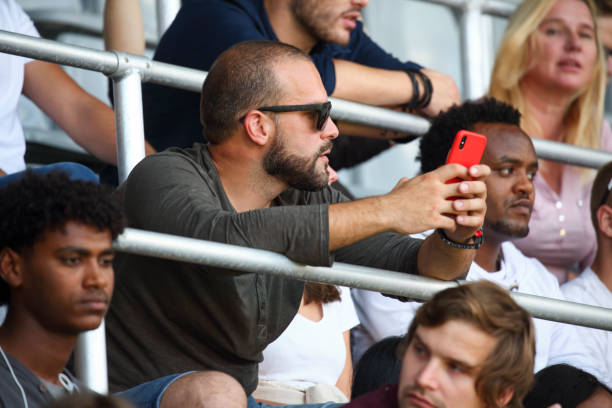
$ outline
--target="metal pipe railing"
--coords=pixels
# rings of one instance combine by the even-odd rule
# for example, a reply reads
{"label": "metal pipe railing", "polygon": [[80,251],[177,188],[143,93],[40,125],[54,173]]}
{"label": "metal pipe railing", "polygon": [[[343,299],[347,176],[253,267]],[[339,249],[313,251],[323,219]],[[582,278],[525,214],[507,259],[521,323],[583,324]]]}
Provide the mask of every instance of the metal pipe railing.
{"label": "metal pipe railing", "polygon": [[[0,52],[4,52],[100,72],[113,77],[115,94],[118,147],[118,163],[120,179],[124,180],[136,163],[144,157],[144,133],[142,129],[142,110],[140,88],[141,82],[149,82],[199,92],[207,72],[152,61],[141,56],[95,50],[22,35],[0,30]],[[315,268],[294,264],[282,255],[267,253],[266,257],[275,256],[279,262],[254,271],[281,274],[298,278],[377,290],[422,299],[430,298],[436,291],[455,283],[442,282],[385,271],[348,265],[337,265],[333,268]],[[334,105],[332,116],[336,119],[418,135],[424,134],[430,126],[428,121],[417,116],[331,98]],[[517,294],[513,294],[518,300],[538,317],[594,327],[612,329],[612,319],[608,310],[549,299]],[[104,393],[108,390],[106,372],[104,324],[99,329],[83,334],[79,340],[76,365],[85,384],[95,391]],[[203,247],[190,254],[188,258],[174,258],[178,250],[187,248],[186,238],[158,235],[155,242],[146,241],[152,234],[145,231],[130,230],[116,243],[118,250],[147,252],[153,250],[155,255],[184,260],[200,258],[205,253]],[[535,141],[538,154],[543,151],[543,157],[583,166],[598,167],[605,162],[612,160],[612,155],[594,150],[582,149],[550,141]],[[254,250],[260,256],[259,251],[242,247],[235,247],[236,254],[223,258],[240,260],[232,268],[241,269],[240,263],[249,269],[247,257]],[[213,262],[216,251],[206,252],[209,264]],[[204,243],[212,246],[224,244]],[[202,241],[193,240],[200,246]],[[162,247],[154,246],[163,243]]]}
{"label": "metal pipe railing", "polygon": [[[153,232],[128,228],[115,242],[114,248],[119,251],[211,266],[247,272],[271,274],[301,280],[340,285],[377,291],[419,300],[427,300],[439,291],[458,284],[454,281],[447,282],[408,274],[367,267],[337,263],[332,267],[316,267],[299,264],[280,254],[263,250]],[[612,330],[612,309],[608,309],[548,298],[512,292],[514,299],[534,316],[543,319],[608,330]]]}
{"label": "metal pipe railing", "polygon": [[[200,93],[202,84],[206,76],[206,72],[154,61],[142,56],[105,51],[94,50],[89,48],[64,44],[49,40],[32,37],[0,30],[0,52],[3,52],[96,71],[111,75],[132,69],[138,71],[143,82],[150,82]],[[333,105],[332,116],[336,119],[418,135],[424,134],[429,129],[429,122],[423,117],[334,98],[330,98]],[[587,149],[552,141],[533,139],[539,157],[580,166],[597,168],[608,161],[612,161],[612,154],[592,149]]]}

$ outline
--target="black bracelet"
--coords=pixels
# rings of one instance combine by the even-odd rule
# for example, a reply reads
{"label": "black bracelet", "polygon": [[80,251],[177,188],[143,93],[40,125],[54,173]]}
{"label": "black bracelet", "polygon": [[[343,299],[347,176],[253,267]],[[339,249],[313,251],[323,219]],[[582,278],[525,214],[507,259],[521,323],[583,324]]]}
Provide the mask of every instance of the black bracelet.
{"label": "black bracelet", "polygon": [[444,243],[454,248],[461,249],[471,249],[478,250],[482,245],[483,241],[483,237],[482,228],[470,239],[474,239],[473,244],[460,243],[452,240],[447,236],[443,229],[438,228],[436,231],[441,238]]}
{"label": "black bracelet", "polygon": [[410,79],[412,83],[413,92],[412,93],[412,97],[409,102],[403,105],[404,110],[406,109],[410,110],[414,110],[417,106],[419,101],[419,87],[418,82],[415,76],[415,71],[408,69],[404,70]]}
{"label": "black bracelet", "polygon": [[428,76],[419,70],[420,71],[415,71],[415,74],[419,75],[423,83],[424,87],[424,91],[423,98],[419,100],[417,105],[417,109],[423,109],[427,107],[431,101],[433,91],[433,87],[431,82]]}

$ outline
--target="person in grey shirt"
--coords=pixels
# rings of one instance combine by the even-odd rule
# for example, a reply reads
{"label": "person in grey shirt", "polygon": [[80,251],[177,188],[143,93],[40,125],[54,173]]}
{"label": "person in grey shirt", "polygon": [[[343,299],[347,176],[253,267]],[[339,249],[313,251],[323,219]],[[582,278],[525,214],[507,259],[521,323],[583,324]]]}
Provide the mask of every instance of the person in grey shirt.
{"label": "person in grey shirt", "polygon": [[[187,149],[174,148],[149,157],[137,165],[120,189],[130,227],[274,251],[285,255],[296,262],[318,266],[331,266],[334,260],[444,279],[454,279],[466,273],[475,252],[485,210],[486,188],[482,180],[489,175],[489,167],[449,165],[414,179],[403,179],[386,195],[349,202],[341,193],[328,187],[328,155],[339,132],[329,117],[330,105],[318,72],[308,56],[292,46],[275,42],[255,41],[240,43],[223,53],[212,66],[202,87],[201,118],[209,145],[197,144]],[[287,327],[298,309],[303,290],[303,281],[123,253],[116,257],[117,282],[115,296],[106,321],[111,389],[120,390],[151,380],[152,393],[174,391],[189,384],[190,374],[178,376],[189,371],[217,370],[235,376],[249,396],[257,385],[257,366],[263,349]],[[439,227],[442,231],[423,241],[411,238],[407,234]],[[453,184],[444,182],[455,177],[474,180]],[[175,406],[190,406],[181,400],[175,400]],[[132,402],[145,404],[132,395]]]}
{"label": "person in grey shirt", "polygon": [[124,220],[119,203],[111,198],[111,189],[97,183],[70,180],[66,173],[54,172],[47,174],[26,173],[23,177],[0,190],[0,299],[0,305],[8,305],[8,314],[0,329],[0,407],[42,407],[59,396],[85,390],[65,369],[80,333],[97,328],[102,321],[111,299],[114,278],[112,264],[113,257],[112,240],[123,231]]}

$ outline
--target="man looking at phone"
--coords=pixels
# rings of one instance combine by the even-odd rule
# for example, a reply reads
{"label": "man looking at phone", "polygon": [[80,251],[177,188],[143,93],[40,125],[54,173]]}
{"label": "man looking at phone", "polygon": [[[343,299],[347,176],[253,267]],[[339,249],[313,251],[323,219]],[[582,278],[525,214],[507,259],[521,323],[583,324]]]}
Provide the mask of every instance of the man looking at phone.
{"label": "man looking at phone", "polygon": [[[533,258],[527,258],[512,244],[511,240],[526,236],[529,231],[528,225],[535,197],[533,181],[538,169],[537,157],[531,140],[519,127],[520,113],[510,106],[490,98],[468,103],[452,108],[435,119],[429,131],[421,140],[421,170],[426,173],[444,164],[455,134],[464,129],[485,135],[488,141],[481,162],[491,167],[491,175],[485,182],[487,186],[487,212],[485,216],[483,245],[477,252],[466,280],[490,280],[509,290],[535,295],[564,299],[556,280],[540,262]],[[579,339],[574,326],[539,319],[535,319],[536,337],[535,371],[550,365],[564,363],[575,366],[600,378],[602,371],[601,363],[590,356],[592,345]],[[362,326],[357,337],[360,349],[366,349],[368,341],[376,341],[389,335],[396,335],[410,322],[419,303],[414,302],[403,303],[397,300],[386,298],[379,294],[361,290],[354,290],[353,295]],[[469,149],[467,142],[464,148]]]}
{"label": "man looking at phone", "polygon": [[[340,193],[328,187],[327,156],[339,132],[329,117],[330,106],[320,76],[309,56],[290,45],[265,41],[251,41],[236,45],[220,56],[204,81],[201,104],[201,118],[209,145],[196,144],[190,149],[172,149],[140,162],[121,189],[131,227],[275,251],[297,262],[328,267],[335,260],[451,280],[467,272],[475,250],[457,248],[457,243],[471,249],[484,218],[486,189],[482,179],[489,175],[488,167],[449,165],[411,180],[404,179],[387,195],[349,202]],[[217,369],[238,378],[249,396],[257,386],[257,367],[263,349],[284,330],[296,314],[303,292],[303,282],[274,276],[197,265],[120,253],[116,261],[117,289],[107,321],[111,386],[117,389],[182,371]],[[406,235],[432,228],[444,228],[446,242],[437,234],[421,242]],[[476,179],[452,185],[443,184],[446,179],[472,177]],[[461,197],[453,202],[445,199],[451,196]]]}

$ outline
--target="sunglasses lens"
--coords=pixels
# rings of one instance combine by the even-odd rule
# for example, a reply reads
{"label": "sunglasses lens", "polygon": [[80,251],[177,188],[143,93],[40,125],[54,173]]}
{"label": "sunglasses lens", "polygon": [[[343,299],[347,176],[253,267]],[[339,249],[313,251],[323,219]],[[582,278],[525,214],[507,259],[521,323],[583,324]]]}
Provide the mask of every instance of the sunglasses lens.
{"label": "sunglasses lens", "polygon": [[330,115],[331,108],[331,104],[332,103],[328,102],[321,107],[321,110],[319,110],[318,115],[317,130],[322,130],[326,123]]}

